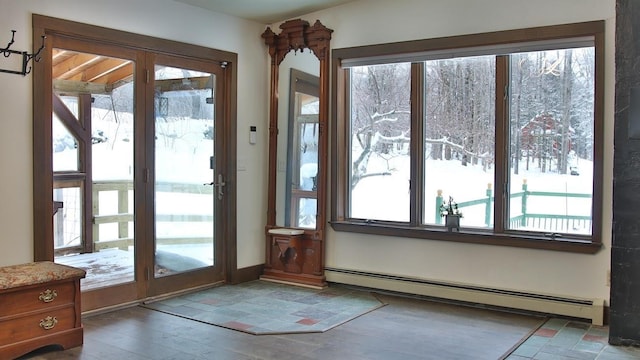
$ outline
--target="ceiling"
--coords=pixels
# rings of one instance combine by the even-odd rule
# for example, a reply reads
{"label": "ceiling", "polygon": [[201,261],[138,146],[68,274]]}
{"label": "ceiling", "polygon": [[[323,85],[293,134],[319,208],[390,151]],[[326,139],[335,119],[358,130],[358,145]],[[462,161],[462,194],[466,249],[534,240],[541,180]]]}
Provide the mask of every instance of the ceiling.
{"label": "ceiling", "polygon": [[101,94],[108,93],[115,88],[132,80],[133,66],[130,61],[65,50],[52,49],[52,76],[56,93],[72,94],[83,93]]}
{"label": "ceiling", "polygon": [[265,24],[270,24],[286,20],[320,10],[326,9],[346,3],[354,1],[355,0],[173,0],[175,1],[217,12],[226,14]]}

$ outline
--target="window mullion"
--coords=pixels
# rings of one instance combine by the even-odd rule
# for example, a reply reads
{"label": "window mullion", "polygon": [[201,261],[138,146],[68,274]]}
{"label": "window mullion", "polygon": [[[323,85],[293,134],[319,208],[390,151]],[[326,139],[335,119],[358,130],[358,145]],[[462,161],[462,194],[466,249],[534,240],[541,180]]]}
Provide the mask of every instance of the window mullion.
{"label": "window mullion", "polygon": [[410,141],[411,167],[410,178],[411,184],[410,189],[411,193],[410,202],[410,222],[413,227],[422,224],[424,217],[424,177],[424,149],[425,145],[424,138],[425,134],[424,129],[424,70],[425,65],[422,61],[421,63],[412,63],[411,68],[411,137]]}
{"label": "window mullion", "polygon": [[351,129],[348,115],[351,111],[350,90],[350,84],[351,70],[340,67],[339,62],[333,61],[333,74],[332,81],[333,85],[332,98],[332,116],[334,120],[331,129],[331,136],[333,144],[331,150],[331,192],[333,192],[331,199],[333,211],[331,221],[344,221],[350,214],[350,208],[349,193],[350,179],[348,175],[351,171],[350,163],[351,159],[347,151],[350,147],[349,133],[351,135]]}
{"label": "window mullion", "polygon": [[333,148],[333,155],[336,160],[331,163],[336,164],[340,162],[343,166],[333,166],[332,171],[338,181],[332,186],[336,194],[336,204],[340,204],[336,209],[335,220],[343,220],[347,217],[351,217],[350,184],[351,162],[351,158],[350,154],[347,150],[351,148],[351,125],[349,119],[349,115],[352,111],[351,106],[351,69],[344,70],[340,69],[334,81],[341,84],[334,93],[336,107],[341,103],[343,111],[336,112],[336,122],[335,127],[344,131],[335,131],[334,138],[338,145]]}
{"label": "window mullion", "polygon": [[494,232],[501,233],[505,231],[508,214],[508,210],[509,162],[509,153],[508,149],[509,143],[509,103],[508,99],[509,93],[509,67],[509,60],[508,56],[497,56],[495,65],[496,69],[495,79],[496,83],[495,94],[495,155],[494,206]]}

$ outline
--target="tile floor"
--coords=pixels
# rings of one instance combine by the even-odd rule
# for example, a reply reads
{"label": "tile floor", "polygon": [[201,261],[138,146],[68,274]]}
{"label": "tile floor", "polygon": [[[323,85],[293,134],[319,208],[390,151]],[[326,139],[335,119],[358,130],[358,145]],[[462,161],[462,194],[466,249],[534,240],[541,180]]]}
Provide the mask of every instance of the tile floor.
{"label": "tile floor", "polygon": [[179,296],[144,305],[147,308],[251,334],[271,334],[323,332],[385,305],[372,293],[337,285],[321,290],[257,280],[236,285],[226,285]]}
{"label": "tile floor", "polygon": [[532,359],[541,360],[572,360],[576,359],[593,360],[635,360],[640,359],[640,348],[614,346],[608,345],[608,327],[597,326],[586,323],[560,319],[550,319],[505,359],[512,360]]}

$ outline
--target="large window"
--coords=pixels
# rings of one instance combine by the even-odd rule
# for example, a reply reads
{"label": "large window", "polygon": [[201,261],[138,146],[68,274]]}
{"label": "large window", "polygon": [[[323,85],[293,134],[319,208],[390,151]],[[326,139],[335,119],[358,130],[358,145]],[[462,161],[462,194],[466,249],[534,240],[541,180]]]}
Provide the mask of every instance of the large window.
{"label": "large window", "polygon": [[[333,227],[337,230],[434,239],[520,246],[582,252],[596,252],[601,243],[602,99],[603,21],[532,29],[527,29],[334,50],[333,55],[336,114],[333,141]],[[451,200],[462,214],[460,229],[447,229],[441,208]]]}

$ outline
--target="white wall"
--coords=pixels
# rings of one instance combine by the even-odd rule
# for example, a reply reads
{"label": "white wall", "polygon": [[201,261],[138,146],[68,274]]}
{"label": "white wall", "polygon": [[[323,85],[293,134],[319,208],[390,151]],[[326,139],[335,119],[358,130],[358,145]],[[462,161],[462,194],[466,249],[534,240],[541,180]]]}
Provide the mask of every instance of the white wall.
{"label": "white wall", "polygon": [[[238,166],[247,170],[238,171],[238,215],[241,226],[237,226],[238,238],[238,268],[264,263],[264,224],[266,220],[266,194],[267,113],[268,97],[264,90],[267,86],[264,70],[267,66],[266,49],[260,36],[266,27],[260,24],[206,11],[169,0],[120,0],[98,1],[70,0],[0,0],[0,47],[4,48],[11,37],[10,29],[17,30],[15,43],[11,49],[24,50],[31,49],[31,17],[33,13],[101,26],[238,53]],[[33,261],[32,133],[32,108],[31,77],[0,73],[0,202],[0,266]],[[255,146],[248,143],[250,124],[258,127],[258,141]],[[0,56],[0,68],[3,60]]]}
{"label": "white wall", "polygon": [[334,30],[331,43],[333,49],[363,45],[549,25],[606,19],[605,94],[605,141],[604,212],[603,249],[595,255],[588,255],[484,245],[479,245],[365,235],[333,231],[329,228],[327,239],[326,265],[331,267],[383,273],[531,292],[604,299],[609,300],[609,288],[607,284],[607,272],[610,267],[613,135],[615,0],[609,0],[474,0],[396,0],[392,2],[385,0],[362,0],[302,17],[311,23],[318,19],[326,26]]}

